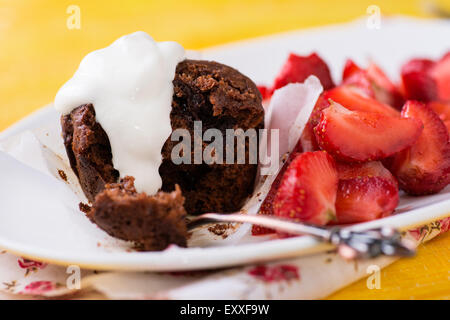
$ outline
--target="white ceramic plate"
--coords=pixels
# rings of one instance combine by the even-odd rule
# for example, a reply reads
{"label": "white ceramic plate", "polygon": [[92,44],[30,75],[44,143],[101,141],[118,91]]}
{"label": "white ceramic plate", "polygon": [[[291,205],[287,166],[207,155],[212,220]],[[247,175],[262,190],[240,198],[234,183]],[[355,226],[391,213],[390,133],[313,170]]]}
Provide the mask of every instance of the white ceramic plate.
{"label": "white ceramic plate", "polygon": [[[2,178],[0,182],[0,247],[17,254],[30,258],[64,265],[75,264],[88,268],[107,270],[161,271],[218,268],[290,257],[326,250],[331,248],[307,236],[280,240],[254,241],[248,240],[236,242],[218,237],[201,242],[205,246],[182,249],[176,247],[160,252],[130,252],[128,243],[110,237],[90,223],[76,208],[82,196],[76,186],[76,180],[62,159],[64,155],[61,143],[50,140],[59,138],[58,127],[59,117],[50,106],[40,110],[0,134],[0,147],[11,155],[0,153],[0,170]],[[442,35],[450,34],[450,23],[446,21],[425,21],[400,18],[383,20],[379,30],[369,30],[363,20],[348,24],[283,34],[251,40],[205,50],[202,54],[205,59],[216,60],[235,67],[259,84],[269,84],[290,51],[306,55],[313,51],[318,52],[330,65],[334,78],[338,81],[345,59],[349,57],[364,65],[368,59],[374,60],[395,79],[401,63],[414,56],[438,57],[450,49],[450,45]],[[402,196],[397,214],[391,217],[357,225],[352,228],[363,229],[386,225],[406,229],[445,217],[450,211],[450,187],[438,195],[414,198]],[[70,189],[57,179],[56,165],[67,172]],[[49,153],[41,144],[56,145]]]}

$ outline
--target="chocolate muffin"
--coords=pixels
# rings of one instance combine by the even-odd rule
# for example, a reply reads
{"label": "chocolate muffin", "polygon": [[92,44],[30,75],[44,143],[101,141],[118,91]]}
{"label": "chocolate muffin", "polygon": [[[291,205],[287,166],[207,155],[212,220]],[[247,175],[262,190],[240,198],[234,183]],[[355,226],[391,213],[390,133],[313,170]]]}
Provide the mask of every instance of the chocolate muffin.
{"label": "chocolate muffin", "polygon": [[[203,132],[210,128],[219,129],[225,138],[225,129],[263,129],[264,117],[264,110],[261,103],[261,96],[255,84],[248,78],[233,68],[219,63],[207,61],[186,60],[178,64],[173,82],[174,90],[171,115],[170,115],[172,130],[181,128],[189,130],[193,139],[194,121],[202,121]],[[244,200],[252,192],[257,169],[257,165],[248,163],[249,152],[248,141],[246,141],[246,164],[193,164],[193,151],[191,164],[174,164],[171,159],[171,150],[177,143],[168,138],[162,150],[163,161],[159,170],[163,182],[162,190],[168,192],[175,190],[175,185],[178,184],[185,199],[184,206],[188,214],[197,214],[207,212],[231,212],[239,210]],[[111,149],[106,133],[95,120],[95,109],[90,103],[74,109],[70,114],[62,117],[62,125],[64,142],[71,165],[80,180],[81,186],[88,199],[93,203],[96,195],[105,188],[105,184],[117,182],[120,173],[113,168]],[[201,148],[206,148],[205,142]]]}
{"label": "chocolate muffin", "polygon": [[[121,239],[134,241],[141,250],[163,250],[171,243],[186,247],[186,227],[185,220],[186,212],[190,214],[198,214],[206,212],[233,212],[239,210],[247,196],[252,193],[258,165],[249,163],[249,140],[245,140],[245,164],[219,164],[194,164],[194,150],[191,150],[191,164],[173,164],[171,157],[172,150],[179,141],[172,141],[169,136],[161,151],[163,160],[159,170],[163,184],[160,192],[152,196],[136,192],[133,177],[126,177],[117,184],[120,174],[113,166],[111,148],[107,134],[96,120],[94,105],[85,103],[61,118],[64,143],[72,168],[78,177],[82,188],[86,196],[93,205],[87,214],[90,219],[110,235]],[[202,132],[212,128],[218,129],[225,138],[225,129],[261,129],[264,124],[264,110],[261,103],[262,98],[255,84],[248,78],[232,68],[215,62],[186,60],[178,64],[173,82],[174,91],[170,117],[172,130],[185,129],[189,131],[191,136],[191,145],[194,145],[194,121],[202,121]],[[202,154],[207,144],[202,142]]]}

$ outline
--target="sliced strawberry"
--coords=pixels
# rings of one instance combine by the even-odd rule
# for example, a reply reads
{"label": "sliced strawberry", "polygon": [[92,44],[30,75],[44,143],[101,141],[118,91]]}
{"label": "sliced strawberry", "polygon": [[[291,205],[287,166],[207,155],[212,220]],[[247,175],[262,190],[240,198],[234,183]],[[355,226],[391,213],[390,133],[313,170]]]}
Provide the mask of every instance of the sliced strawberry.
{"label": "sliced strawberry", "polygon": [[326,97],[326,91],[320,95],[317,101],[308,121],[300,138],[300,142],[302,147],[303,152],[318,151],[319,147],[316,140],[314,132],[314,128],[320,121],[322,110],[329,107],[330,103]]}
{"label": "sliced strawberry", "polygon": [[332,157],[325,152],[321,151],[303,153],[297,156],[288,167],[283,177],[274,201],[274,209],[275,215],[295,220],[318,225],[325,225],[330,221],[335,219],[335,204],[338,182],[338,178],[335,163]]}
{"label": "sliced strawberry", "polygon": [[375,92],[372,87],[372,83],[368,77],[366,71],[365,73],[365,69],[360,71],[355,71],[343,81],[343,85],[345,85],[352,88],[353,90],[361,95],[371,98],[376,99]]}
{"label": "sliced strawberry", "polygon": [[438,89],[437,84],[432,75],[432,72],[435,65],[434,61],[427,59],[412,59],[401,68],[402,84],[405,98],[411,100],[418,100],[426,102],[436,100],[438,100]]}
{"label": "sliced strawberry", "polygon": [[398,180],[400,187],[408,193],[414,195],[420,195],[437,193],[450,183],[450,150],[449,135],[444,123],[434,111],[424,104],[416,101],[408,101],[405,105],[402,111],[402,116],[406,118],[420,119],[424,125],[424,129],[419,138],[413,146],[397,154],[392,165],[392,171]]}
{"label": "sliced strawberry", "polygon": [[273,90],[280,88],[290,83],[303,82],[308,76],[313,75],[319,78],[324,89],[328,89],[334,87],[334,84],[330,74],[330,71],[326,63],[315,53],[308,56],[301,56],[291,53],[288,58],[279,74],[274,81]]}
{"label": "sliced strawberry", "polygon": [[342,80],[344,81],[356,73],[363,72],[364,70],[359,67],[353,60],[349,59],[347,59],[346,63],[345,63],[343,71]]}
{"label": "sliced strawberry", "polygon": [[439,98],[441,100],[450,101],[450,52],[449,52],[441,58],[434,66],[431,73],[436,82]]}
{"label": "sliced strawberry", "polygon": [[373,89],[372,89],[370,81],[365,70],[361,68],[355,63],[350,59],[348,59],[345,64],[342,76],[342,84],[350,86],[356,89],[366,96],[370,97],[375,98]]}
{"label": "sliced strawberry", "polygon": [[367,74],[372,83],[372,88],[374,92],[376,99],[381,102],[392,106],[397,109],[401,109],[405,101],[402,94],[399,89],[376,64],[370,63],[367,69]]}
{"label": "sliced strawberry", "polygon": [[330,106],[330,103],[327,91],[324,91],[319,97],[316,103],[308,121],[314,128],[320,121],[322,112],[322,111]]}
{"label": "sliced strawberry", "polygon": [[370,63],[367,69],[365,70],[356,65],[350,58],[346,63],[343,73],[343,84],[351,85],[360,89],[366,96],[371,97],[382,103],[395,107],[396,109],[400,109],[403,105],[404,101],[403,97],[400,91],[391,81],[383,71],[375,63]]}
{"label": "sliced strawberry", "polygon": [[396,86],[395,86],[384,72],[379,66],[372,62],[371,62],[367,68],[367,73],[370,79],[371,79],[378,85],[383,88],[384,88],[388,91],[392,91],[397,90]]}
{"label": "sliced strawberry", "polygon": [[435,101],[427,104],[433,111],[437,113],[446,126],[448,131],[450,132],[450,102],[439,102]]}
{"label": "sliced strawberry", "polygon": [[326,92],[325,97],[334,101],[344,106],[348,109],[354,111],[375,112],[383,114],[390,116],[395,116],[399,117],[401,115],[397,110],[390,106],[382,103],[362,93],[361,90],[354,88],[350,85],[342,85],[329,90]]}
{"label": "sliced strawberry", "polygon": [[363,177],[352,179],[340,181],[337,196],[336,203],[337,219],[339,224],[344,224],[361,222],[375,220],[390,215],[396,207],[399,199],[398,188],[388,180],[378,177]]}
{"label": "sliced strawberry", "polygon": [[375,161],[362,164],[338,164],[339,183],[336,201],[336,208],[337,220],[339,224],[355,223],[373,220],[390,215],[396,207],[399,200],[398,187],[397,182],[390,172],[379,162]]}
{"label": "sliced strawberry", "polygon": [[[271,187],[262,204],[259,210],[258,214],[270,215],[274,215],[273,204],[274,199],[276,194],[278,190],[283,176],[287,168],[292,161],[298,155],[303,152],[301,142],[298,142],[289,156],[275,179],[272,183]],[[255,225],[252,225],[252,234],[253,236],[270,234],[275,232],[275,230]]]}
{"label": "sliced strawberry", "polygon": [[391,174],[389,170],[385,168],[383,164],[379,161],[369,161],[371,162],[359,163],[355,163],[337,162],[338,176],[340,180],[345,180],[352,179],[360,177],[379,177],[391,180],[396,183],[395,177]]}
{"label": "sliced strawberry", "polygon": [[329,108],[322,110],[322,117],[319,124],[315,129],[315,133],[317,141],[321,149],[325,150],[338,159],[353,162],[379,160],[390,156],[412,145],[418,138],[422,130],[422,123],[418,120],[387,116],[379,113],[351,111],[336,103],[332,103]]}

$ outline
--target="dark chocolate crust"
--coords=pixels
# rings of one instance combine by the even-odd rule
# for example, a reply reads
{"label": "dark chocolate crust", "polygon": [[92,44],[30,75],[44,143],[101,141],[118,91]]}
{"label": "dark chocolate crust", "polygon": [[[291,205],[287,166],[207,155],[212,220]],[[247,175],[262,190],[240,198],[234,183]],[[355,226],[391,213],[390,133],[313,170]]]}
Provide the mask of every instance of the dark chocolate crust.
{"label": "dark chocolate crust", "polygon": [[[264,111],[261,102],[261,96],[255,84],[248,78],[232,68],[215,62],[186,60],[178,64],[173,82],[174,90],[171,117],[172,130],[180,128],[189,129],[193,140],[193,131],[194,121],[202,121],[203,131],[215,127],[225,133],[225,129],[263,129]],[[239,210],[246,197],[252,192],[257,168],[257,164],[187,164],[175,165],[171,160],[171,150],[178,142],[172,142],[169,136],[162,150],[163,161],[159,171],[163,181],[162,190],[168,192],[173,191],[178,183],[186,200],[184,205],[188,214],[197,214],[207,212],[231,212]],[[95,112],[92,105],[82,105],[62,118],[62,123],[64,142],[72,168],[78,176],[83,190],[89,200],[93,202],[97,194],[103,190],[106,183],[112,183],[118,181],[119,173],[113,168],[111,150],[107,135],[95,119]],[[248,160],[248,144],[245,152]]]}
{"label": "dark chocolate crust", "polygon": [[106,184],[104,189],[96,197],[92,207],[88,214],[89,218],[102,229],[112,236],[121,239],[135,242],[137,249],[145,251],[158,250],[163,250],[172,243],[182,247],[186,247],[187,232],[185,219],[186,215],[183,205],[184,199],[178,186],[172,193],[159,192],[155,195],[149,196],[144,193],[137,193],[134,187],[134,178],[130,177],[126,177],[118,183]]}

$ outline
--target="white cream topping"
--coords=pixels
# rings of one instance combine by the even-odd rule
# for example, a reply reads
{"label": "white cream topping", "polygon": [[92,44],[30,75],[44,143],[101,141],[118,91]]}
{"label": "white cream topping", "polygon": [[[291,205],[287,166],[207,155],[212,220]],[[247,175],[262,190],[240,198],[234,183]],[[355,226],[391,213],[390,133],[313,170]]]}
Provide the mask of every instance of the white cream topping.
{"label": "white cream topping", "polygon": [[163,183],[158,171],[162,161],[161,150],[171,131],[170,117],[173,88],[172,82],[177,64],[185,58],[185,51],[182,46],[175,42],[155,42],[146,32],[136,32],[120,38],[107,47],[90,53],[83,59],[74,75],[58,92],[55,99],[55,108],[63,114],[67,114],[82,104],[92,103],[96,113],[96,119],[108,135],[111,146],[114,166],[120,173],[122,177],[129,175],[135,177],[135,185],[137,190],[151,195],[156,193]]}

